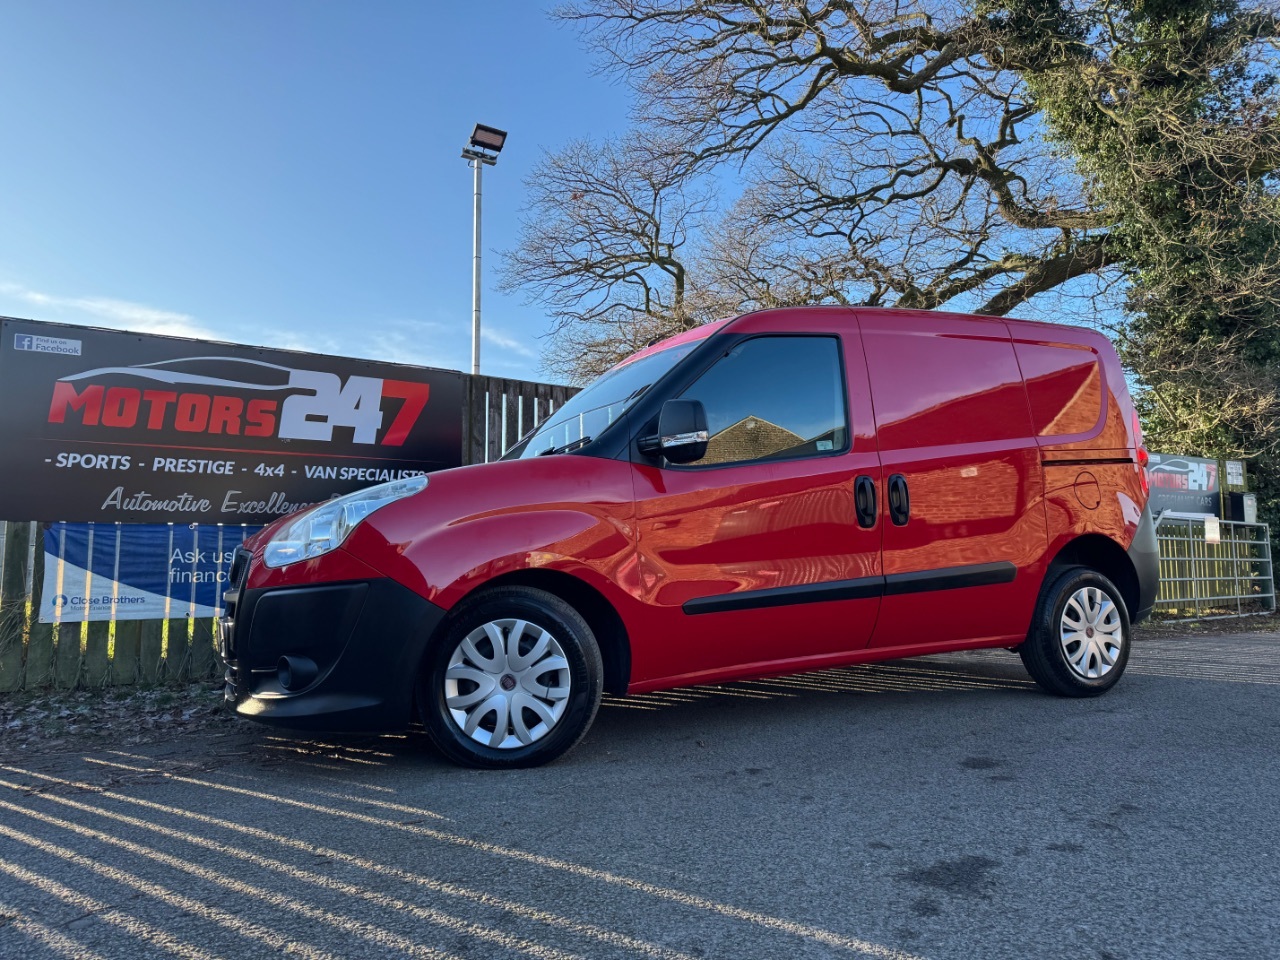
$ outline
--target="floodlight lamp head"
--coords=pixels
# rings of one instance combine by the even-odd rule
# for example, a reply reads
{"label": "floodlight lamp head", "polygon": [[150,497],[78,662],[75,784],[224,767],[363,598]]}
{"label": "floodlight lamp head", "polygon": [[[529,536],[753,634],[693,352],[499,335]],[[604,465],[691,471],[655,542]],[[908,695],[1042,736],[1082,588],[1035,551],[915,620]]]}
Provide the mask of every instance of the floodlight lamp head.
{"label": "floodlight lamp head", "polygon": [[487,151],[496,156],[503,148],[508,132],[483,124],[477,124],[470,138],[470,145],[482,151]]}

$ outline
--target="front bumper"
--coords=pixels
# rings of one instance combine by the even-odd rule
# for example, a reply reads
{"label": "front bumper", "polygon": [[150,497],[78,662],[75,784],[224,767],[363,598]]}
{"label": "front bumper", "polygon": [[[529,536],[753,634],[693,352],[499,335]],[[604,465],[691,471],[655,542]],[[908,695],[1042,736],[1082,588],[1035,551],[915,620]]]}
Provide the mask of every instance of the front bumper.
{"label": "front bumper", "polygon": [[[218,623],[218,649],[225,665],[225,700],[242,716],[279,726],[331,732],[373,732],[402,730],[411,722],[415,681],[424,650],[445,612],[393,580],[382,578],[252,590],[245,589],[248,557],[237,558],[225,615]],[[281,671],[282,657],[296,669]]]}

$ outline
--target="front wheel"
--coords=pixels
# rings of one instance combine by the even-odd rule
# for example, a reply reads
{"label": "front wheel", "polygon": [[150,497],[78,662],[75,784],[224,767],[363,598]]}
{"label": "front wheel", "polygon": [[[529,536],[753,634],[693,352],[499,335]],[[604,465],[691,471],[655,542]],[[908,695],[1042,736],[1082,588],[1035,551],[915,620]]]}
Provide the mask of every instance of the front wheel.
{"label": "front wheel", "polygon": [[1070,567],[1047,579],[1041,593],[1027,639],[1018,649],[1026,669],[1041,687],[1059,696],[1082,697],[1099,695],[1118,683],[1127,663],[1131,642],[1131,626],[1123,597],[1109,579],[1097,572],[1084,567]]}
{"label": "front wheel", "polygon": [[448,758],[464,766],[487,768],[533,767],[556,760],[580,741],[593,721],[602,696],[603,668],[598,646],[588,624],[568,603],[545,591],[524,587],[498,587],[467,601],[456,611],[441,640],[428,650],[418,681],[418,701],[422,722],[433,741]]}

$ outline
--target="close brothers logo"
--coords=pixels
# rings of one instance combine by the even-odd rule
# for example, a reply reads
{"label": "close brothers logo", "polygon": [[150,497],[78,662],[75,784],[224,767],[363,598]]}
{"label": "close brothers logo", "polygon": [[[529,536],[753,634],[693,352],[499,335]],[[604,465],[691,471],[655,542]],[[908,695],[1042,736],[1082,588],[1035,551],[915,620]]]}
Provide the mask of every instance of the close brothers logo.
{"label": "close brothers logo", "polygon": [[[403,445],[428,404],[429,384],[352,375],[344,379],[333,373],[286,367],[261,361],[220,357],[195,357],[140,365],[99,368],[61,378],[54,385],[47,422],[74,423],[87,427],[116,429],[175,430],[182,433],[330,442],[337,427],[351,428],[353,443],[394,447]],[[384,431],[383,402],[390,399],[401,403]]]}
{"label": "close brothers logo", "polygon": [[110,594],[94,597],[75,596],[70,598],[64,594],[59,594],[52,599],[51,604],[54,608],[60,610],[69,607],[113,607],[142,605],[147,603],[147,598],[139,596],[114,596]]}

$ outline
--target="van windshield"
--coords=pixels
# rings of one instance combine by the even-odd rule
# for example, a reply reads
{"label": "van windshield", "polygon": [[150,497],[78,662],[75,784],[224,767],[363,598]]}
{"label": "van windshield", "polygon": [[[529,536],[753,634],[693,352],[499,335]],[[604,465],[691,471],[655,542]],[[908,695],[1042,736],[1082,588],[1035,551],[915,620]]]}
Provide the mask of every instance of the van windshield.
{"label": "van windshield", "polygon": [[562,406],[524,441],[511,450],[503,459],[527,458],[544,454],[587,441],[600,433],[623,414],[654,383],[697,346],[700,341],[688,341],[613,367]]}

